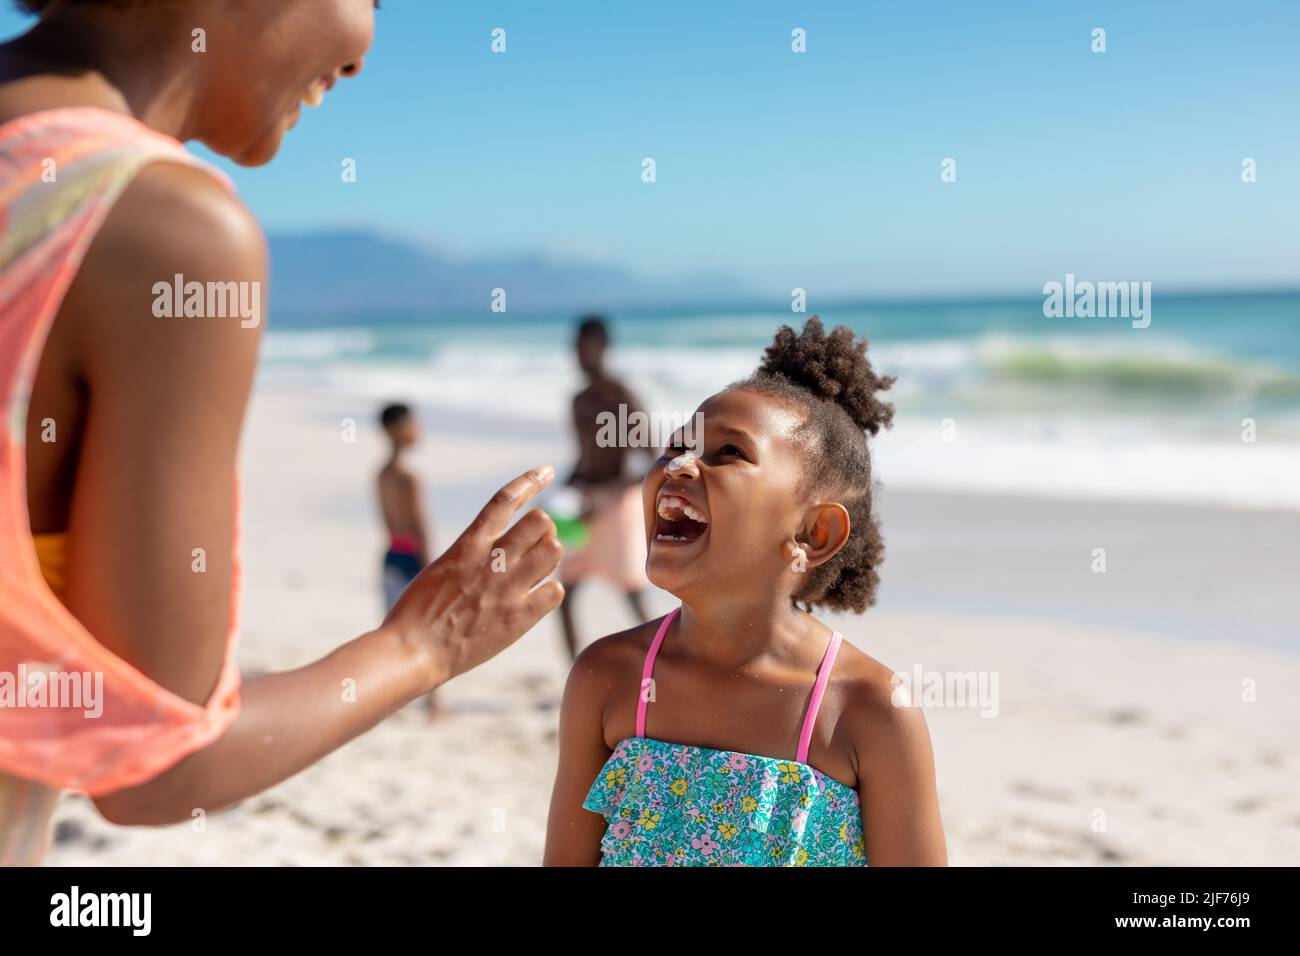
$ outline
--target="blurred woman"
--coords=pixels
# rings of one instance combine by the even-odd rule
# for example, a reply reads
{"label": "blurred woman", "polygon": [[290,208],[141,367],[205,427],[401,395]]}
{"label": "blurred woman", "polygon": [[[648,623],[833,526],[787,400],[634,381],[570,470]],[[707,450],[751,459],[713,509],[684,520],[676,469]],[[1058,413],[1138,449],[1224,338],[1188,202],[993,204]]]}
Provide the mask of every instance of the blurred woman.
{"label": "blurred woman", "polygon": [[601,439],[603,419],[622,420],[642,412],[639,400],[605,363],[610,334],[602,317],[589,315],[579,323],[574,348],[587,385],[573,397],[572,422],[579,456],[567,484],[582,496],[582,521],[587,540],[566,552],[558,574],[567,591],[561,607],[561,623],[570,660],[577,657],[580,642],[573,614],[574,596],[583,581],[602,580],[622,593],[638,622],[648,619],[642,595],[648,585],[645,575],[646,554],[644,521],[640,500],[640,474],[635,450],[621,441],[610,443]]}
{"label": "blurred woman", "polygon": [[[267,281],[267,247],[262,231],[223,175],[186,153],[180,142],[195,140],[245,166],[268,163],[305,105],[317,107],[338,81],[358,76],[372,37],[374,0],[21,0],[41,18],[29,33],[0,47],[0,492],[0,690],[0,799],[0,863],[35,863],[47,846],[50,814],[65,789],[86,792],[109,821],[160,825],[230,805],[296,773],[417,697],[499,652],[561,602],[559,583],[534,587],[555,568],[561,552],[551,520],[535,509],[507,531],[511,516],[554,475],[546,465],[505,485],[461,538],[411,584],[381,625],[301,670],[241,680],[232,662],[238,582],[236,450],[263,326],[213,312],[213,294],[260,297]],[[493,548],[505,549],[507,573],[487,570]],[[166,301],[174,282],[186,301]]]}

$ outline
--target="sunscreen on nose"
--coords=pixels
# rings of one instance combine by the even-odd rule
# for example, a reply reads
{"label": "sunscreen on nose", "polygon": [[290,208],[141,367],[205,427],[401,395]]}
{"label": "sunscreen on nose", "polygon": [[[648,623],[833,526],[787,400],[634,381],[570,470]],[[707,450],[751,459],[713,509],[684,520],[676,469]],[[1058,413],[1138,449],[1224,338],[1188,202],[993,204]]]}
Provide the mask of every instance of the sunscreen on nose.
{"label": "sunscreen on nose", "polygon": [[666,469],[671,472],[683,468],[692,459],[697,457],[689,451],[675,457],[667,464]]}

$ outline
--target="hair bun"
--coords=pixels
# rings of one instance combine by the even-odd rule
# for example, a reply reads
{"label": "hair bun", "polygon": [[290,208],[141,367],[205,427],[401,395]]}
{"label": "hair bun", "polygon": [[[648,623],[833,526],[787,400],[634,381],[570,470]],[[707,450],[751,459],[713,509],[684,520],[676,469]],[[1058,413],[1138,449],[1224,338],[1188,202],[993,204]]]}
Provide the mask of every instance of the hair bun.
{"label": "hair bun", "polygon": [[807,320],[801,332],[797,333],[788,324],[780,327],[772,344],[766,350],[757,374],[779,376],[823,399],[837,404],[847,412],[857,426],[874,435],[893,424],[894,406],[879,399],[876,393],[888,390],[895,382],[894,376],[877,376],[866,354],[868,344],[865,337],[858,338],[849,326],[837,325],[827,334],[819,317],[815,315]]}

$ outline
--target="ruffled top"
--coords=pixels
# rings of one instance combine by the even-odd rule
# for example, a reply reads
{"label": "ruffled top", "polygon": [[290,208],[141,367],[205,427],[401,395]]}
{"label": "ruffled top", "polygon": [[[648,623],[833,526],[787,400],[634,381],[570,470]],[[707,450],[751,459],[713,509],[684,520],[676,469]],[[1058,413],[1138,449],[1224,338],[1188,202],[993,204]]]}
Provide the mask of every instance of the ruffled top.
{"label": "ruffled top", "polygon": [[619,743],[589,790],[583,807],[601,814],[610,822],[601,842],[602,866],[861,866],[867,865],[857,792],[803,762],[677,744],[644,737],[630,737]]}

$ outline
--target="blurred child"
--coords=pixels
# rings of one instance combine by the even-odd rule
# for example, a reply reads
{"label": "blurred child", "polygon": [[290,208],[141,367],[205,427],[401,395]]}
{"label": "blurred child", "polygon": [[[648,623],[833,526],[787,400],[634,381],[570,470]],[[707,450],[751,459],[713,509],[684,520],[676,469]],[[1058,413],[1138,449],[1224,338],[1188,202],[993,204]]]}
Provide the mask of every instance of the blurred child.
{"label": "blurred child", "polygon": [[[389,537],[389,546],[383,561],[382,580],[385,610],[390,611],[406,587],[429,562],[429,539],[423,511],[421,486],[419,480],[402,459],[403,453],[419,441],[419,426],[409,407],[400,403],[387,405],[380,414],[380,423],[390,443],[390,455],[379,473],[377,481],[380,509]],[[431,715],[438,710],[434,694],[429,693],[424,699],[426,708]]]}
{"label": "blurred child", "polygon": [[947,862],[929,735],[922,713],[897,697],[891,669],[862,653],[810,613],[812,607],[859,614],[874,603],[884,544],[875,518],[868,436],[891,423],[894,409],[876,396],[894,380],[877,376],[850,328],[837,326],[828,336],[815,316],[800,334],[783,325],[756,373],[703,402],[703,440],[697,454],[677,438],[644,478],[643,497],[650,581],[680,598],[681,606],[662,619],[601,639],[584,651],[571,670],[562,705],[559,760],[544,855],[547,865],[665,866],[702,865],[941,865]]}

